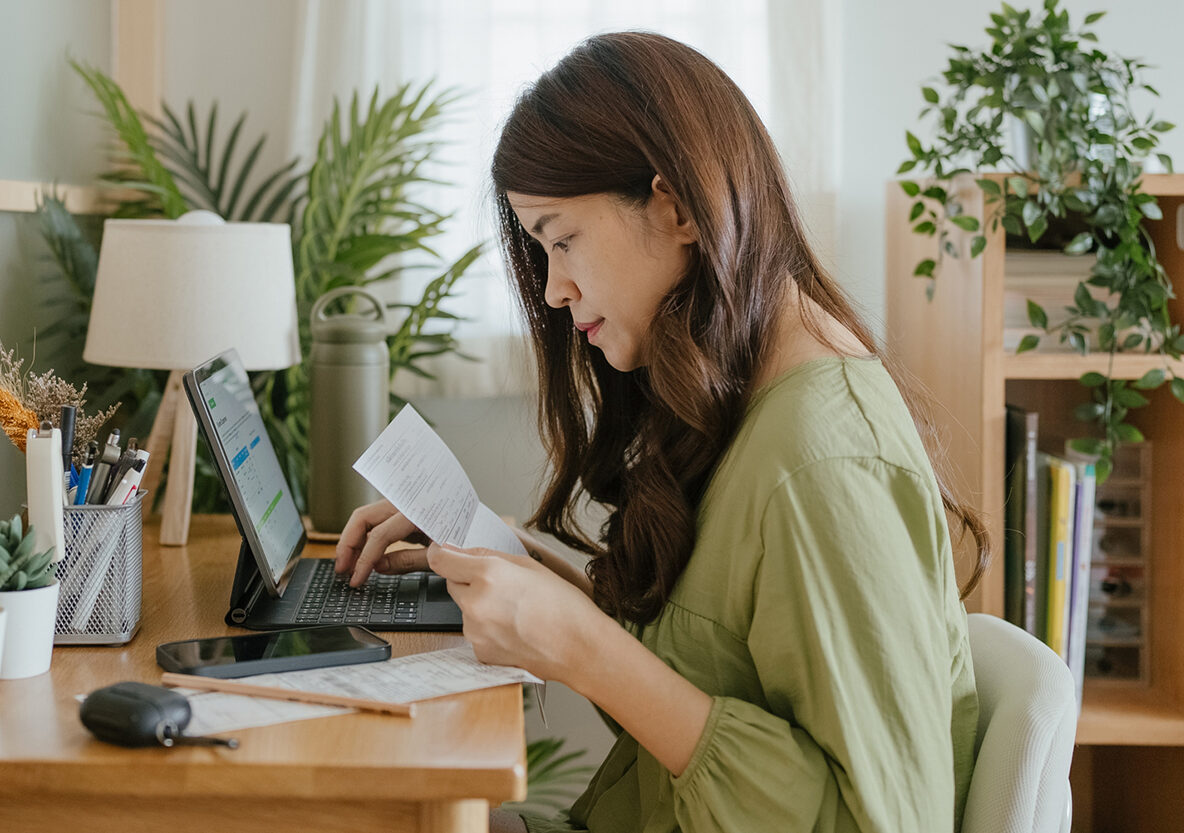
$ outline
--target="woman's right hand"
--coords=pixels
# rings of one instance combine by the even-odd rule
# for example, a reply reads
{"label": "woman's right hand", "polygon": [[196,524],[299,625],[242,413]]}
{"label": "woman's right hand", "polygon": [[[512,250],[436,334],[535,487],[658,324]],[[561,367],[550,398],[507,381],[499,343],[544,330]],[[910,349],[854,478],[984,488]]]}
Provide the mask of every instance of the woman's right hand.
{"label": "woman's right hand", "polygon": [[[343,530],[336,548],[335,572],[350,575],[350,585],[356,587],[364,583],[372,571],[387,574],[398,574],[429,569],[427,561],[427,546],[430,542],[426,536],[388,501],[383,500],[355,509]],[[389,545],[404,541],[410,542],[418,546],[387,551]]]}

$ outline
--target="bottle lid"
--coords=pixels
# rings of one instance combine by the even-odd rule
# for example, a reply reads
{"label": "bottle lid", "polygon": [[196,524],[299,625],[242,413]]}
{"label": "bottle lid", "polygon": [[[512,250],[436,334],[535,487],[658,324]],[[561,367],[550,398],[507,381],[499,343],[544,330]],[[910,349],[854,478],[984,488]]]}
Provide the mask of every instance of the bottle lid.
{"label": "bottle lid", "polygon": [[[322,295],[314,305],[310,315],[310,327],[314,341],[341,343],[378,342],[384,339],[389,335],[384,306],[374,295],[358,287],[348,286],[338,288]],[[347,296],[357,296],[361,301],[361,311],[356,313],[327,314],[326,309],[332,301]]]}

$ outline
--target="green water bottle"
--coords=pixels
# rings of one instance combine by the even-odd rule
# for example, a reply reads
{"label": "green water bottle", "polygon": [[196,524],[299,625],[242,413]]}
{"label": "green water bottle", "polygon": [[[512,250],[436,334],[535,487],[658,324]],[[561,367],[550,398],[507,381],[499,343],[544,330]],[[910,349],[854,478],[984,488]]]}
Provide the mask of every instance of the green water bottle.
{"label": "green water bottle", "polygon": [[[331,534],[341,531],[354,508],[380,499],[378,492],[351,467],[355,461],[388,424],[390,362],[387,341],[388,330],[384,305],[368,291],[352,286],[331,290],[319,298],[311,310],[310,399],[308,509],[314,529]],[[353,296],[359,312],[328,314],[329,305],[337,299]]]}

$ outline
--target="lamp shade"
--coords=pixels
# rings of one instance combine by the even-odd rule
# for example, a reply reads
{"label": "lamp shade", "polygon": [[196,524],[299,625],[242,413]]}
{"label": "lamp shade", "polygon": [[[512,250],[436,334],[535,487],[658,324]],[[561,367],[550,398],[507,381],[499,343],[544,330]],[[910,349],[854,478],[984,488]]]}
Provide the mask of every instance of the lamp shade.
{"label": "lamp shade", "polygon": [[281,369],[300,361],[290,229],[287,224],[225,222],[210,211],[193,211],[176,220],[106,220],[89,325],[83,358],[92,364],[169,370],[190,368],[231,347],[236,348],[246,368],[253,370]]}

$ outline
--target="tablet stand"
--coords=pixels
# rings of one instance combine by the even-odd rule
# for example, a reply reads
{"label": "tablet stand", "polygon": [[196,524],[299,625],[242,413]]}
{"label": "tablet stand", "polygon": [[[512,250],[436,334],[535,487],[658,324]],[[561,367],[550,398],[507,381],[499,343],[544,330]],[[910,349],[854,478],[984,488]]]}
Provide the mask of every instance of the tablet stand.
{"label": "tablet stand", "polygon": [[244,535],[241,541],[239,555],[231,595],[230,608],[226,615],[225,620],[228,625],[242,625],[249,617],[260,596],[264,591],[264,585],[254,556]]}

